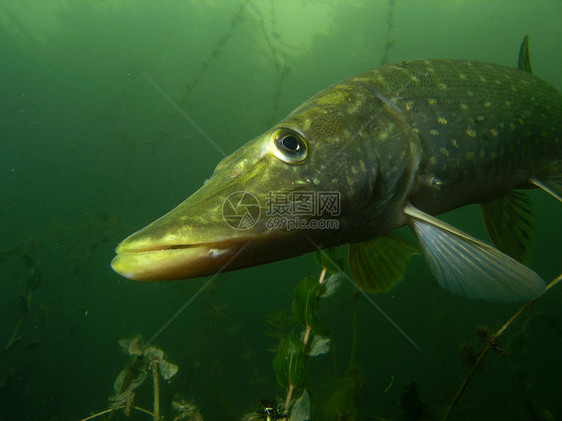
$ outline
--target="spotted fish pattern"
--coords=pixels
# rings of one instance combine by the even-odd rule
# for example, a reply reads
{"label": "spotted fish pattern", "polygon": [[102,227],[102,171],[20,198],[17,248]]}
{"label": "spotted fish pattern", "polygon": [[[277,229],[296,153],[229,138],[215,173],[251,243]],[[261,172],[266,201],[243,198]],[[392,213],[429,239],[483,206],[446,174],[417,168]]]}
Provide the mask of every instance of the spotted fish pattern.
{"label": "spotted fish pattern", "polygon": [[552,164],[552,158],[562,158],[562,97],[554,88],[537,76],[509,67],[475,61],[457,60],[422,60],[402,63],[371,72],[376,88],[388,96],[404,114],[419,138],[423,152],[418,172],[418,183],[411,195],[413,201],[433,213],[440,213],[468,203],[485,201],[511,188],[526,187],[527,179]]}
{"label": "spotted fish pattern", "polygon": [[[374,69],[328,87],[297,108],[283,120],[220,162],[210,179],[199,190],[166,215],[124,240],[119,246],[111,267],[125,277],[143,280],[184,279],[252,266],[333,246],[349,243],[350,269],[359,287],[372,292],[388,289],[397,282],[415,248],[394,234],[395,229],[409,224],[418,239],[422,251],[440,285],[455,293],[480,300],[511,301],[534,298],[546,291],[542,278],[516,260],[525,254],[528,222],[527,198],[512,191],[538,186],[562,199],[562,94],[531,71],[526,38],[520,52],[520,69],[470,60],[426,60],[406,61]],[[327,229],[285,229],[271,226],[261,212],[274,193],[303,197],[321,192],[335,192],[338,196],[337,226]],[[486,204],[487,226],[492,226],[495,242],[505,253],[435,218],[439,214],[473,203]],[[240,230],[225,221],[225,202],[233,214],[240,208],[252,222]],[[304,203],[291,203],[296,208]],[[253,206],[245,199],[253,198]]]}
{"label": "spotted fish pattern", "polygon": [[[336,185],[338,177],[349,172],[346,185],[350,196],[356,196],[356,190],[362,189],[364,198],[376,193],[358,185],[356,179],[373,179],[372,187],[387,177],[393,178],[402,175],[407,159],[419,159],[412,185],[408,190],[409,199],[420,208],[432,214],[438,214],[471,203],[483,202],[514,188],[529,187],[528,179],[552,165],[553,160],[562,159],[562,97],[558,91],[539,77],[510,67],[469,60],[443,60],[407,61],[382,67],[346,80],[322,92],[291,114],[281,125],[300,127],[310,140],[328,146],[319,153],[330,154],[338,159],[323,158],[316,179],[317,184],[323,184],[327,172],[335,176],[330,181]],[[415,142],[420,158],[412,158],[409,154],[408,142]],[[388,123],[388,115],[398,116],[393,124]],[[378,162],[380,167],[373,174],[373,162]],[[350,141],[354,146],[345,146]],[[388,185],[395,186],[390,179]]]}

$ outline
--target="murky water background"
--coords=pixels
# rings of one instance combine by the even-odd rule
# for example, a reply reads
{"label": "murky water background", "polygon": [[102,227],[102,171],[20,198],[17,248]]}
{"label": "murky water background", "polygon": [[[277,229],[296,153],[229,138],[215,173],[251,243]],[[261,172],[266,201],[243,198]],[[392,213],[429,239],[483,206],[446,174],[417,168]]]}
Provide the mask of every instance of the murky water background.
{"label": "murky water background", "polygon": [[[140,334],[147,340],[204,285],[205,279],[167,283],[140,283],[119,278],[109,267],[116,243],[176,205],[203,184],[222,156],[152,84],[151,79],[228,154],[259,134],[325,86],[385,62],[419,58],[471,58],[514,66],[522,36],[531,35],[531,56],[535,72],[561,90],[562,4],[558,1],[264,1],[4,1],[0,6],[0,122],[1,215],[0,246],[0,419],[11,420],[76,420],[107,408],[115,379],[128,361],[117,341]],[[310,359],[307,369],[313,420],[331,420],[345,412],[357,414],[343,419],[440,419],[468,371],[459,360],[462,343],[473,342],[476,350],[481,347],[474,330],[482,324],[496,331],[520,306],[468,301],[451,295],[438,287],[421,258],[413,259],[403,282],[389,293],[372,297],[419,346],[419,352],[365,299],[354,295],[353,286],[344,284],[334,296],[321,303],[320,318],[333,337],[331,353]],[[205,420],[235,420],[258,408],[258,399],[284,399],[286,392],[276,384],[272,363],[276,342],[266,317],[290,306],[295,285],[306,275],[317,276],[321,270],[311,255],[219,276],[153,341],[180,370],[168,383],[162,382],[160,400],[164,419],[174,419],[171,402],[178,392],[198,406]],[[485,370],[476,374],[453,414],[453,419],[548,419],[545,411],[562,418],[562,368],[559,357],[562,350],[561,286],[545,295],[499,339],[507,354],[485,356]],[[562,272],[560,203],[535,190],[531,194],[537,219],[535,255],[532,267],[548,282]],[[442,217],[478,237],[487,238],[476,205]],[[137,389],[136,406],[152,409],[151,379]],[[130,419],[151,419],[148,415],[135,411]]]}

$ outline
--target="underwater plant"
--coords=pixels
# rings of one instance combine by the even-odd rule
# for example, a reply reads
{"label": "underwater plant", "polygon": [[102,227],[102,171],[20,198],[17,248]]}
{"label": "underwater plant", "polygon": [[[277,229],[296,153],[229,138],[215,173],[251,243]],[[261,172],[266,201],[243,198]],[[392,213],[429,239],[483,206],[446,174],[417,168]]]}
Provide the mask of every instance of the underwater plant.
{"label": "underwater plant", "polygon": [[[307,358],[324,354],[329,352],[331,340],[318,317],[317,310],[320,300],[333,294],[339,286],[343,277],[340,265],[336,263],[336,249],[330,249],[315,253],[315,257],[322,268],[318,279],[311,276],[303,278],[296,287],[292,304],[292,315],[299,327],[295,330],[287,333],[283,332],[273,361],[273,366],[278,384],[286,389],[286,397],[283,403],[278,403],[271,406],[275,411],[275,415],[265,419],[288,419],[296,421],[310,419],[310,404],[309,395],[306,387],[307,383],[305,364]],[[281,313],[269,319],[275,322],[283,321]]]}
{"label": "underwater plant", "polygon": [[[476,354],[472,345],[464,343],[461,347],[461,359],[465,365],[470,365],[471,367],[464,380],[443,416],[444,421],[450,418],[452,413],[476,372],[481,369],[481,364],[488,351],[493,351],[497,354],[502,355],[506,352],[504,348],[500,346],[497,340],[500,335],[514,322],[531,306],[536,302],[538,298],[528,301],[501,326],[499,330],[494,333],[488,327],[480,326],[476,328],[476,334],[484,344],[480,352]],[[562,278],[562,273],[546,286],[547,291],[556,285]]]}
{"label": "underwater plant", "polygon": [[[311,412],[310,380],[307,368],[310,358],[331,352],[332,339],[318,316],[318,310],[322,299],[334,295],[346,275],[334,249],[315,254],[321,269],[318,277],[306,276],[296,286],[290,311],[277,311],[268,317],[268,323],[277,330],[265,333],[278,339],[273,360],[273,369],[278,385],[285,389],[285,399],[258,400],[258,408],[240,418],[244,421],[304,421],[312,419]],[[120,408],[128,418],[134,410],[161,421],[159,379],[170,380],[178,371],[178,366],[167,361],[161,349],[144,344],[142,337],[124,338],[118,342],[130,360],[114,381],[114,393],[110,398],[109,408],[81,420],[86,421],[108,414],[109,419]],[[369,419],[359,408],[358,399],[364,391],[365,381],[362,370],[354,364],[355,333],[349,363],[343,377],[330,381],[331,395],[316,406],[314,419],[323,413],[322,419],[367,419],[384,420],[371,414]],[[475,333],[484,345],[479,352],[473,344],[463,344],[461,348],[461,359],[470,369],[464,381],[449,405],[442,419],[450,419],[452,413],[476,372],[481,371],[483,358],[490,350],[502,356],[506,351],[498,341],[499,336],[537,300],[530,300],[523,306],[496,332],[485,326],[478,326]],[[400,405],[404,419],[418,420],[433,419],[432,411],[420,400],[416,380],[405,385],[400,396]],[[176,394],[171,404],[176,414],[172,421],[203,421],[203,417],[194,402]],[[136,391],[151,376],[153,380],[153,392],[154,402],[152,412],[135,404]],[[545,419],[553,419],[550,412],[540,406],[536,399],[529,395],[523,411],[526,416],[540,415]],[[548,291],[562,279],[561,274],[547,286]],[[524,377],[520,374],[524,386],[531,389]],[[360,294],[354,293],[353,302]],[[392,386],[393,379],[385,392]]]}
{"label": "underwater plant", "polygon": [[[160,395],[159,376],[168,381],[178,372],[178,366],[165,360],[163,351],[153,346],[145,346],[141,335],[131,338],[120,339],[119,343],[124,353],[130,357],[128,364],[119,374],[115,380],[114,385],[115,394],[109,398],[110,404],[108,409],[92,415],[81,420],[86,421],[115,411],[122,408],[128,418],[133,409],[152,416],[155,421],[161,420],[160,413]],[[135,390],[143,384],[149,373],[152,373],[154,403],[152,412],[135,405],[134,406]],[[173,407],[180,413],[175,419],[180,420],[202,420],[194,405],[181,401],[172,403]]]}
{"label": "underwater plant", "polygon": [[394,26],[394,9],[396,2],[395,0],[388,0],[388,4],[389,8],[386,21],[387,25],[386,35],[384,47],[384,52],[380,60],[380,65],[384,65],[388,64],[389,60],[389,53],[396,41],[391,39],[391,33]]}
{"label": "underwater plant", "polygon": [[0,353],[0,360],[3,358],[13,350],[15,345],[25,337],[25,335],[21,335],[20,331],[23,324],[29,317],[31,309],[31,300],[34,291],[39,288],[42,282],[42,272],[37,267],[34,259],[30,255],[22,254],[16,249],[8,251],[0,252],[0,263],[10,255],[15,255],[20,257],[23,259],[25,269],[29,271],[25,284],[25,287],[18,297],[18,305],[20,317],[12,333],[8,342]]}

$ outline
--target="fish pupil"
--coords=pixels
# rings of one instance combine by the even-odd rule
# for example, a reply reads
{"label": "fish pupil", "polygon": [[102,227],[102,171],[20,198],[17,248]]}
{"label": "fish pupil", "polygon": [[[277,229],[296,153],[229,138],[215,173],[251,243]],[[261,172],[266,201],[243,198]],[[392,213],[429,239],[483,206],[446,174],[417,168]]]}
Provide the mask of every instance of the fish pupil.
{"label": "fish pupil", "polygon": [[300,149],[300,145],[298,139],[297,139],[293,136],[288,136],[284,137],[282,141],[282,145],[288,150],[293,151],[297,151]]}

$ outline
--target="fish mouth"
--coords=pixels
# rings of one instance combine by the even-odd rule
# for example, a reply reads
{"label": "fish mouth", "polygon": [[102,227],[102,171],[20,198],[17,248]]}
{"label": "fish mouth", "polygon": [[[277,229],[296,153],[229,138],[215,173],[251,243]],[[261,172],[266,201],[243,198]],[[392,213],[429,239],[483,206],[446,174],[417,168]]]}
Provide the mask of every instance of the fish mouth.
{"label": "fish mouth", "polygon": [[239,268],[245,266],[243,261],[236,259],[243,249],[247,248],[252,243],[251,239],[239,239],[235,241],[229,240],[206,243],[167,245],[152,245],[144,247],[135,247],[127,244],[127,239],[116,248],[116,254],[110,265],[114,271],[127,278],[135,280],[146,280],[157,281],[186,279],[218,273]]}
{"label": "fish mouth", "polygon": [[151,242],[148,238],[137,237],[137,233],[124,240],[116,249],[117,254],[111,262],[111,266],[114,271],[127,278],[140,281],[165,281],[189,279],[204,276],[212,275],[276,261],[300,255],[315,250],[317,245],[300,235],[298,231],[288,233],[274,232],[261,232],[227,239],[196,243],[165,244],[161,242]]}

